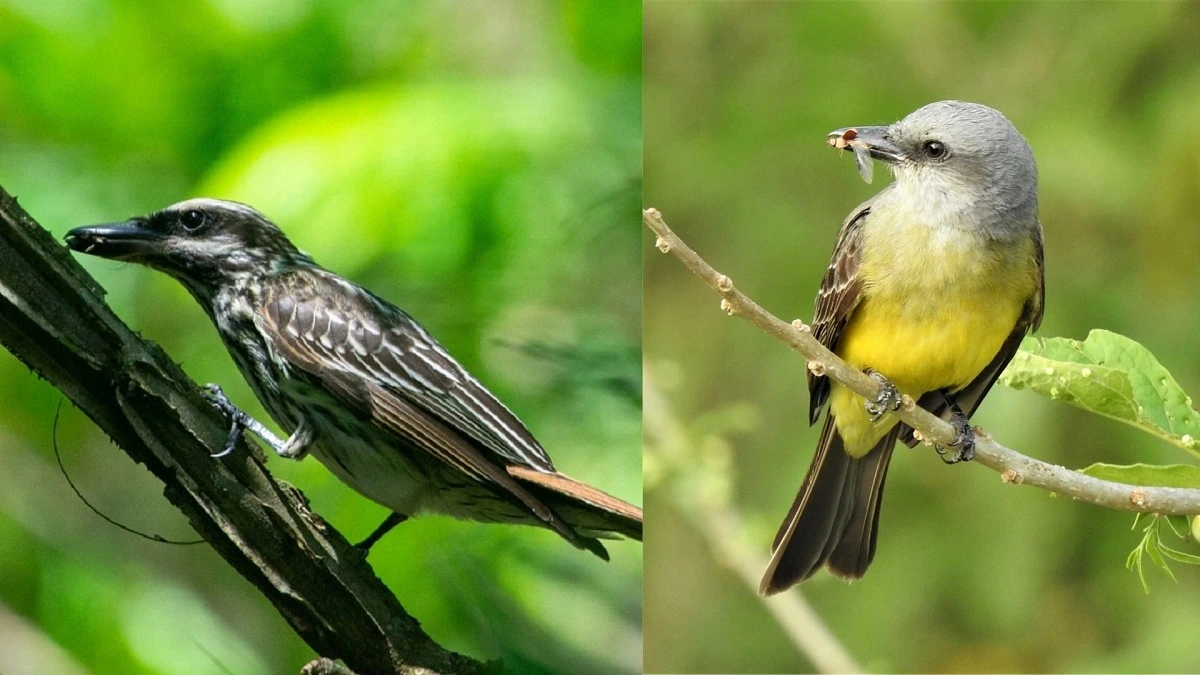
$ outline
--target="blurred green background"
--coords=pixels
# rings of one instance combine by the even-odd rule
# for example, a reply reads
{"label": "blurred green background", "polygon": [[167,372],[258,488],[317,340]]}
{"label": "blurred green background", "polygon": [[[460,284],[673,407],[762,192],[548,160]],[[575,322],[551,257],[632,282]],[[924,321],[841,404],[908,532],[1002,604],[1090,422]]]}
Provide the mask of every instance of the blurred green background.
{"label": "blurred green background", "polygon": [[[750,296],[783,319],[811,319],[814,297],[843,218],[891,178],[877,166],[873,186],[859,180],[850,157],[824,145],[826,132],[842,126],[888,123],[931,101],[958,97],[1002,110],[1029,139],[1040,168],[1040,215],[1045,228],[1047,303],[1042,335],[1082,338],[1094,326],[1129,335],[1148,346],[1194,397],[1200,397],[1197,304],[1200,293],[1200,40],[1200,3],[817,3],[647,2],[645,6],[645,205],[659,208],[675,231]],[[866,579],[850,587],[822,573],[800,590],[866,668],[886,672],[1198,672],[1200,569],[1175,564],[1178,583],[1151,569],[1149,596],[1123,563],[1142,535],[1131,531],[1132,516],[1057,499],[1038,489],[1006,487],[993,472],[975,465],[945,467],[929,448],[898,449],[884,498],[878,555]],[[804,360],[746,322],[723,316],[716,295],[672,258],[657,253],[644,233],[647,372],[679,420],[695,429],[696,459],[728,446],[731,499],[745,520],[739,543],[763,556],[807,468],[819,429],[807,426]],[[653,485],[647,461],[646,669],[651,672],[789,672],[810,670],[751,589],[715,560],[669,475]],[[1190,462],[1185,453],[1121,425],[1030,394],[997,387],[974,419],[1002,442],[1037,458],[1075,468],[1098,462]]]}
{"label": "blurred green background", "polygon": [[[320,263],[374,290],[412,313],[522,417],[565,472],[639,504],[641,500],[640,339],[641,7],[636,2],[337,2],[333,0],[212,0],[193,2],[0,0],[0,183],[57,236],[76,225],[124,219],[198,194],[245,201],[267,214]],[[296,673],[313,655],[269,605],[210,549],[152,544],[108,526],[78,501],[53,463],[50,426],[61,395],[0,349],[0,673]],[[483,658],[504,658],[516,672],[641,672],[641,546],[613,542],[610,565],[574,549],[546,530],[481,525],[431,517],[406,524],[375,547],[370,561],[406,607],[442,645]],[[235,402],[266,419],[201,310],[175,281],[135,266],[82,257],[122,319],[166,348],[198,382],[220,382]],[[109,443],[87,418],[66,405],[57,437],[72,478],[101,510],[127,525],[176,539],[195,538],[183,518],[166,503],[155,480]],[[362,539],[386,514],[313,463],[270,460],[271,471],[304,489],[315,509],[353,540]]]}

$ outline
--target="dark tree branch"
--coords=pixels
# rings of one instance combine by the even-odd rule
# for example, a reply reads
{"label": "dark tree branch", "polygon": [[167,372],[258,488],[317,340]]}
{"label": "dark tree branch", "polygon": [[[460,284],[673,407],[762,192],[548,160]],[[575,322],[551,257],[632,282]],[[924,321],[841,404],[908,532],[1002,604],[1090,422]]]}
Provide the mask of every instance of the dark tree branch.
{"label": "dark tree branch", "polygon": [[299,490],[273,480],[254,449],[243,441],[239,451],[217,461],[208,455],[222,448],[229,430],[220,413],[203,399],[199,389],[159,347],[135,335],[104,305],[102,290],[58,243],[0,187],[0,342],[36,373],[62,391],[136,461],[143,464],[164,483],[164,493],[220,555],[275,605],[279,612],[319,655],[344,661],[353,671],[367,675],[379,673],[479,673],[489,669],[485,664],[441,648],[421,628],[346,539],[310,510]]}

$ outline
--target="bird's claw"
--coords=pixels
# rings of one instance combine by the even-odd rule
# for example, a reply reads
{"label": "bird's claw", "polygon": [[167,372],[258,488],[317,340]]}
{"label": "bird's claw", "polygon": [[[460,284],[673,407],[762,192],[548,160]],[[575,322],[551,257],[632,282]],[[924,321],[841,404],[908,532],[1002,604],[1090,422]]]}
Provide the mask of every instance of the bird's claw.
{"label": "bird's claw", "polygon": [[213,405],[219,409],[229,417],[233,417],[238,415],[242,412],[228,399],[220,385],[214,383],[210,383],[203,386],[204,393],[204,397]]}
{"label": "bird's claw", "polygon": [[965,461],[971,461],[975,455],[975,433],[968,418],[961,411],[952,411],[950,422],[956,430],[956,438],[946,445],[957,449],[947,457],[949,450],[945,447],[935,444],[935,450],[946,464],[953,464]]}
{"label": "bird's claw", "polygon": [[231,422],[230,430],[224,447],[220,452],[211,454],[212,458],[220,458],[228,455],[234,451],[241,433],[245,427],[244,417],[245,413],[236,407],[227,397],[220,386],[214,383],[210,383],[204,386],[204,397],[224,414]]}
{"label": "bird's claw", "polygon": [[874,400],[865,402],[865,409],[871,416],[871,422],[877,422],[889,411],[894,412],[899,410],[902,404],[902,397],[893,383],[884,375],[875,371],[871,371],[866,374],[879,384],[879,392]]}

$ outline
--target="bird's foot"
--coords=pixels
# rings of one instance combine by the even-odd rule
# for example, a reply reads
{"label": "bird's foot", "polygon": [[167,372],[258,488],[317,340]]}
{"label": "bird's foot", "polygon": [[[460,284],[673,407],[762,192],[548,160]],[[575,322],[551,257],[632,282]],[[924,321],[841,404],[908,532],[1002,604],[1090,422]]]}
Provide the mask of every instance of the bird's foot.
{"label": "bird's foot", "polygon": [[246,422],[248,415],[235,406],[227,397],[220,386],[214,383],[210,383],[204,386],[204,396],[209,402],[220,410],[231,422],[231,426],[227,440],[222,451],[209,455],[215,458],[223,457],[233,452],[241,433],[247,426]]}
{"label": "bird's foot", "polygon": [[902,397],[893,383],[881,373],[874,371],[868,371],[867,375],[879,385],[879,392],[874,400],[865,402],[865,409],[871,416],[871,422],[877,422],[889,411],[894,412],[899,410],[902,404]]}
{"label": "bird's foot", "polygon": [[240,409],[228,399],[219,385],[209,383],[204,388],[204,396],[231,421],[230,433],[224,449],[212,457],[224,457],[236,448],[238,438],[243,430],[248,430],[259,438],[281,457],[289,459],[301,459],[306,456],[309,446],[313,439],[313,428],[303,419],[289,438],[281,439],[262,424]]}
{"label": "bird's foot", "polygon": [[953,410],[951,414],[950,422],[956,431],[956,438],[947,445],[956,449],[951,453],[948,448],[940,445],[934,445],[935,450],[946,464],[953,464],[964,461],[971,461],[975,455],[975,433],[968,418],[959,410]]}

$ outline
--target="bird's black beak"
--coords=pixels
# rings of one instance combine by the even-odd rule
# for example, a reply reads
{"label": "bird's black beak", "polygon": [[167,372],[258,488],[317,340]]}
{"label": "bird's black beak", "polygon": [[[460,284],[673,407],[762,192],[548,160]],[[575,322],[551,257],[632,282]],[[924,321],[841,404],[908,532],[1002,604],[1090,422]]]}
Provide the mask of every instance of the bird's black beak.
{"label": "bird's black beak", "polygon": [[112,259],[123,260],[137,260],[160,253],[166,236],[145,227],[141,220],[131,220],[126,222],[79,227],[71,230],[65,236],[65,244],[72,250]]}
{"label": "bird's black beak", "polygon": [[897,163],[903,159],[904,155],[900,148],[893,143],[890,137],[890,127],[884,126],[861,126],[859,127],[850,127],[834,130],[828,134],[827,143],[833,147],[844,148],[850,143],[857,142],[865,145],[868,149],[872,158],[891,163]]}

